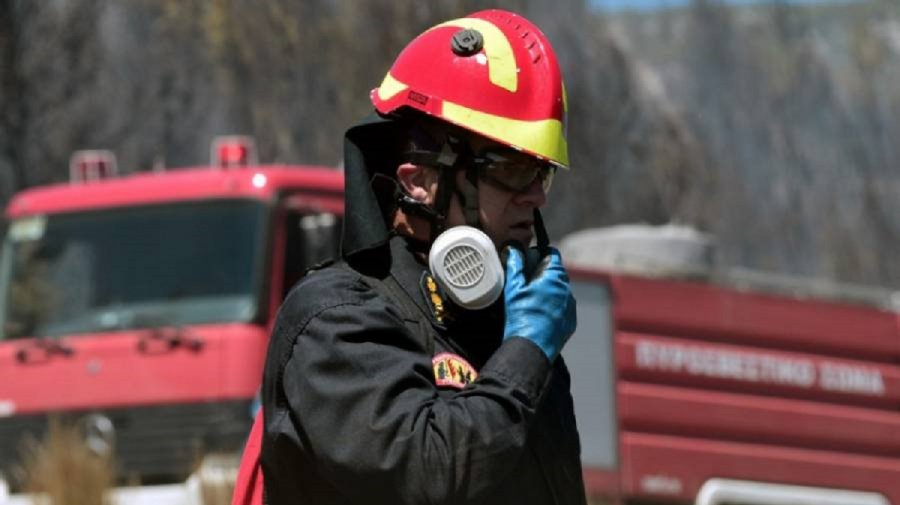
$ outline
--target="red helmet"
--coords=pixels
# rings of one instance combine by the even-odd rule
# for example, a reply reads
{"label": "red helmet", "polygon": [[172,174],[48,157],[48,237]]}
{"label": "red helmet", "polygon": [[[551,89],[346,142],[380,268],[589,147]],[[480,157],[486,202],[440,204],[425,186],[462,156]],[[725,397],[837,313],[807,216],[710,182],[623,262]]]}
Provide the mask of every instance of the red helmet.
{"label": "red helmet", "polygon": [[415,38],[399,55],[380,86],[371,92],[371,101],[380,113],[387,114],[406,106],[414,108],[560,166],[569,167],[566,137],[566,95],[555,53],[545,35],[532,23],[519,15],[503,10],[485,10],[437,25]]}

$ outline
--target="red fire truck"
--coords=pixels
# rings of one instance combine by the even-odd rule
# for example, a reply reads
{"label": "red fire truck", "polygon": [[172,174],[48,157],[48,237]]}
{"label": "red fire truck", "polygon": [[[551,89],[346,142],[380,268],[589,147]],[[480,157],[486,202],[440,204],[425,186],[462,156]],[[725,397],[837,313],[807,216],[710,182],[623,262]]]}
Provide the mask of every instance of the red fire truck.
{"label": "red fire truck", "polygon": [[[336,251],[342,211],[342,176],[339,171],[314,167],[258,165],[248,139],[227,139],[213,147],[213,166],[116,176],[114,160],[100,152],[73,156],[71,184],[32,189],[16,196],[7,209],[8,226],[0,268],[0,468],[0,503],[25,503],[14,469],[22,436],[43,432],[49,413],[68,416],[84,423],[88,445],[98,451],[115,449],[121,483],[142,483],[141,487],[119,487],[119,503],[199,504],[205,455],[237,453],[247,436],[269,329],[281,298],[305,268]],[[586,258],[565,251],[579,305],[579,330],[563,352],[571,370],[588,494],[597,503],[684,504],[900,505],[900,298],[885,293],[859,295],[848,286],[829,293],[795,284],[775,285],[738,278],[640,270],[591,261],[609,246],[586,247]]]}
{"label": "red fire truck", "polygon": [[[564,351],[572,376],[588,493],[613,503],[849,505],[900,505],[900,292],[789,279],[738,270],[710,276],[710,267],[679,269],[654,261],[636,239],[612,240],[613,234],[601,231],[607,240],[591,240],[588,232],[561,247],[570,267],[579,311],[579,329]],[[663,257],[679,250],[670,243],[656,249]],[[625,245],[618,256],[608,254],[616,244]]]}
{"label": "red fire truck", "polygon": [[23,489],[19,474],[21,440],[30,435],[39,439],[52,413],[83,424],[89,447],[98,451],[114,449],[121,483],[141,483],[141,493],[121,496],[120,503],[197,503],[196,473],[208,454],[239,454],[252,421],[251,404],[258,389],[270,326],[282,297],[307,266],[332,256],[337,248],[343,204],[343,175],[339,170],[307,166],[257,165],[250,139],[228,137],[215,141],[211,166],[147,172],[115,178],[115,158],[104,152],[77,153],[71,160],[71,183],[30,189],[16,195],[6,209],[8,224],[0,266],[0,474],[0,503],[13,502]]}

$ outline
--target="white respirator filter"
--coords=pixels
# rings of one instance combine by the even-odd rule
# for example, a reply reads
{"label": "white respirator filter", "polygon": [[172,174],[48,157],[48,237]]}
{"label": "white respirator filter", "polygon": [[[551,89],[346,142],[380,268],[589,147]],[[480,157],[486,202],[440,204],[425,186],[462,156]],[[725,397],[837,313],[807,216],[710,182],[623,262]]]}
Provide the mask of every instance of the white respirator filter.
{"label": "white respirator filter", "polygon": [[429,265],[432,275],[443,291],[460,307],[475,310],[485,308],[497,300],[502,293],[505,273],[496,249],[488,236],[478,229],[468,226],[456,226],[440,234],[433,243],[429,255]]}

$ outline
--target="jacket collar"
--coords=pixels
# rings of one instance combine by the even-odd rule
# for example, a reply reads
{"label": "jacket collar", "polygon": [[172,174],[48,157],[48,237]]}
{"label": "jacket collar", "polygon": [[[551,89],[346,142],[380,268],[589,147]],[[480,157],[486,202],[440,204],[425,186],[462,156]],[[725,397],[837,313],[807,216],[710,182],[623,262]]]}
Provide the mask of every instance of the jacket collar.
{"label": "jacket collar", "polygon": [[405,237],[394,235],[390,240],[390,249],[392,261],[391,274],[403,289],[433,324],[437,323],[432,305],[426,299],[422,288],[423,276],[430,274],[426,264],[415,251],[414,247]]}

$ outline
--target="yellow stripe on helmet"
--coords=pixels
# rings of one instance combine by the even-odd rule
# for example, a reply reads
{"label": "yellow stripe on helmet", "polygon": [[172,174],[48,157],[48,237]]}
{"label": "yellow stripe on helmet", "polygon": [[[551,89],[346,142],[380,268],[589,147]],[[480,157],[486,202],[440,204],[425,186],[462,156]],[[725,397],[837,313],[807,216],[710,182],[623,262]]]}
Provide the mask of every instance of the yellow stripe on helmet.
{"label": "yellow stripe on helmet", "polygon": [[559,120],[551,119],[528,121],[509,118],[486,113],[472,109],[450,102],[444,101],[442,116],[447,120],[486,136],[525,150],[567,168],[569,164],[567,142],[563,134],[563,125]]}
{"label": "yellow stripe on helmet", "polygon": [[512,46],[500,28],[488,21],[474,18],[459,18],[435,26],[430,30],[448,26],[477,30],[482,34],[484,41],[484,52],[488,59],[489,80],[493,84],[511,92],[516,92],[518,83],[517,66]]}
{"label": "yellow stripe on helmet", "polygon": [[381,84],[377,89],[378,98],[385,102],[402,91],[409,87],[396,79],[388,72]]}

